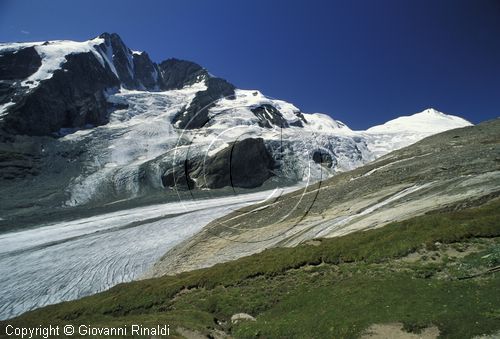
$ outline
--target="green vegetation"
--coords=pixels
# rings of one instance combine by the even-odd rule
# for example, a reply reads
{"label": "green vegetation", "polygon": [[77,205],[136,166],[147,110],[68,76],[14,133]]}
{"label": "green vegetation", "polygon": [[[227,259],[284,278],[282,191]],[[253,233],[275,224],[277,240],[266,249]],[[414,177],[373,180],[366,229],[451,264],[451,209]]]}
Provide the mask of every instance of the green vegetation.
{"label": "green vegetation", "polygon": [[[324,239],[291,248],[276,248],[231,262],[192,272],[118,285],[108,291],[76,301],[63,303],[30,312],[1,324],[2,331],[6,323],[22,326],[37,326],[41,324],[90,324],[94,326],[107,326],[129,324],[141,324],[146,325],[169,324],[172,330],[181,327],[212,335],[217,331],[243,338],[272,337],[356,338],[372,324],[402,322],[406,330],[417,332],[430,325],[438,326],[442,337],[465,338],[500,330],[500,275],[494,271],[500,263],[500,199],[485,205],[460,211],[442,211],[387,225],[382,228],[351,234],[340,238]],[[230,318],[233,314],[243,312],[254,316],[257,321],[242,321],[232,325]]]}

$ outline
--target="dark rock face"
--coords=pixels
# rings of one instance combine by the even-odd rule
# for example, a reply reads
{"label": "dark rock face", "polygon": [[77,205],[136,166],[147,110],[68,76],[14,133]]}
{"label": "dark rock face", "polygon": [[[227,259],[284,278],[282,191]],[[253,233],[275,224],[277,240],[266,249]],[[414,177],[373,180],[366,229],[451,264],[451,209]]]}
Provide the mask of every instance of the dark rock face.
{"label": "dark rock face", "polygon": [[301,112],[296,112],[295,114],[298,118],[298,120],[288,124],[291,126],[298,127],[304,127],[303,123],[307,123],[307,121],[304,116]]}
{"label": "dark rock face", "polygon": [[282,128],[287,128],[291,126],[298,127],[303,127],[303,122],[307,123],[302,113],[298,112],[295,113],[298,118],[298,120],[290,123],[284,118],[282,113],[275,107],[269,104],[263,104],[263,105],[250,109],[259,120],[258,124],[262,127],[267,128],[272,128],[272,126],[276,126]]}
{"label": "dark rock face", "polygon": [[41,65],[41,59],[34,47],[29,47],[13,52],[8,52],[0,55],[0,80],[13,80],[24,79],[36,72]]}
{"label": "dark rock face", "polygon": [[194,188],[196,178],[196,187],[213,189],[226,187],[253,188],[261,186],[265,181],[274,175],[275,162],[270,153],[267,149],[262,138],[248,138],[235,143],[220,151],[211,157],[205,159],[187,160],[183,164],[171,169],[167,170],[162,177],[162,182],[165,187],[174,187],[181,190]]}
{"label": "dark rock face", "polygon": [[0,105],[12,101],[17,101],[21,97],[24,91],[18,89],[15,82],[24,79],[36,72],[41,65],[41,59],[34,47],[29,47],[16,51],[18,52],[6,52],[0,55]]}
{"label": "dark rock face", "polygon": [[312,157],[314,162],[320,164],[324,165],[330,168],[334,165],[334,160],[330,154],[325,151],[321,150],[317,150],[313,152],[313,156]]}
{"label": "dark rock face", "polygon": [[184,164],[169,169],[163,174],[161,179],[164,187],[174,188],[178,190],[182,190],[193,189],[195,186],[195,181],[191,178],[189,173],[192,169],[192,163],[187,160],[185,160]]}
{"label": "dark rock face", "polygon": [[158,66],[152,62],[147,53],[143,52],[139,54],[133,54],[134,73],[134,77],[137,83],[137,86],[142,87],[147,90],[158,90],[160,85],[160,76]]}
{"label": "dark rock face", "polygon": [[273,158],[266,148],[262,138],[255,139],[249,138],[235,143],[219,152],[207,161],[204,170],[207,179],[206,186],[209,188],[219,188],[227,186],[246,188],[254,188],[260,186],[273,175],[272,171],[275,165]]}
{"label": "dark rock face", "polygon": [[194,129],[200,128],[206,125],[209,120],[208,113],[209,109],[213,107],[216,100],[226,97],[229,98],[234,98],[235,90],[235,86],[223,79],[219,78],[209,78],[206,80],[207,90],[198,92],[193,100],[188,107],[185,108],[175,115],[172,121],[177,128]]}
{"label": "dark rock face", "polygon": [[235,143],[220,151],[211,157],[204,159],[196,159],[186,160],[183,164],[167,170],[162,176],[162,182],[165,187],[175,188],[179,190],[184,190],[196,188],[208,188],[213,189],[226,187],[253,188],[261,186],[264,182],[274,175],[273,172],[276,164],[270,153],[267,149],[262,138],[248,138]]}
{"label": "dark rock face", "polygon": [[273,106],[268,104],[264,104],[260,106],[252,109],[251,110],[254,114],[259,120],[258,124],[262,127],[270,128],[274,125],[282,128],[286,128],[290,126],[287,121],[283,116],[281,112]]}
{"label": "dark rock face", "polygon": [[209,78],[208,72],[199,65],[193,62],[171,58],[160,63],[158,67],[161,75],[161,89],[164,90],[180,89],[184,87]]}
{"label": "dark rock face", "polygon": [[126,47],[120,37],[116,34],[103,33],[99,36],[105,40],[104,44],[99,46],[101,49],[102,53],[112,60],[118,76],[121,82],[125,88],[132,89],[136,88],[137,84],[133,77],[134,73],[132,56],[132,51]]}
{"label": "dark rock face", "polygon": [[37,175],[39,170],[38,168],[39,156],[34,156],[30,154],[11,152],[13,151],[0,150],[0,180],[10,180],[19,178],[23,178],[29,176]]}
{"label": "dark rock face", "polygon": [[104,69],[100,63],[92,53],[71,54],[66,57],[67,61],[60,70],[55,71],[51,78],[41,83],[27,95],[21,97],[8,115],[4,119],[4,129],[18,134],[37,135],[49,135],[63,128],[79,128],[88,124],[99,125],[107,122],[108,112],[108,104],[106,100],[105,90],[120,85],[119,81],[109,69]]}
{"label": "dark rock face", "polygon": [[10,101],[14,98],[16,92],[12,85],[10,81],[1,81],[0,79],[0,104],[4,104]]}
{"label": "dark rock face", "polygon": [[158,90],[160,83],[158,66],[152,61],[146,53],[133,53],[124,43],[118,34],[103,33],[99,36],[105,40],[104,44],[97,47],[100,51],[102,55],[106,56],[109,61],[112,61],[122,86],[128,89],[135,89]]}

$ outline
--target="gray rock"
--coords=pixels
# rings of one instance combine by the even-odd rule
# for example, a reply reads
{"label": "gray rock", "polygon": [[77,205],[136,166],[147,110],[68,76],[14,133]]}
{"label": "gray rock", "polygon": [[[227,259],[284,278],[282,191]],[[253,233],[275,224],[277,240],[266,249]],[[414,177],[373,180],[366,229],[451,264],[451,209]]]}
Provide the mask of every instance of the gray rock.
{"label": "gray rock", "polygon": [[296,112],[295,114],[298,118],[298,120],[288,124],[291,126],[299,127],[303,127],[304,125],[302,124],[307,123],[307,121],[304,116],[301,112]]}
{"label": "gray rock", "polygon": [[99,36],[104,39],[104,43],[96,48],[103,54],[111,58],[122,86],[128,89],[151,90],[158,90],[161,82],[158,66],[150,59],[147,53],[143,52],[138,54],[131,51],[124,43],[118,34],[114,33],[104,33]]}
{"label": "gray rock", "polygon": [[231,323],[234,324],[235,324],[242,321],[256,321],[256,319],[252,316],[246,313],[238,313],[231,316]]}

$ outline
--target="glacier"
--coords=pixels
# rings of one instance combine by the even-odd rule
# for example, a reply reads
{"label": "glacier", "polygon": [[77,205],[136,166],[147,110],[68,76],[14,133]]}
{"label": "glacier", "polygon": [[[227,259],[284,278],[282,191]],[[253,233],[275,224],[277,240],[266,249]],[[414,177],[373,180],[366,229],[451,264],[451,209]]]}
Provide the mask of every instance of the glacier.
{"label": "glacier", "polygon": [[0,320],[10,318],[32,309],[46,305],[79,298],[105,290],[119,283],[130,281],[141,277],[164,253],[183,240],[193,235],[211,221],[244,206],[274,199],[284,193],[297,189],[297,186],[284,189],[271,190],[241,195],[201,200],[193,200],[155,205],[114,212],[76,220],[46,225],[39,225],[31,229],[0,234]]}

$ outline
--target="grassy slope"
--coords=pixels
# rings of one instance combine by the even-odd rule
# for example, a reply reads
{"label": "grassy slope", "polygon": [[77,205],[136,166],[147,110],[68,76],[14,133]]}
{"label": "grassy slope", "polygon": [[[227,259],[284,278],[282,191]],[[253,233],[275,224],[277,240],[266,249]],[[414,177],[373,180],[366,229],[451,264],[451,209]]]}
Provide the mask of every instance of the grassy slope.
{"label": "grassy slope", "polygon": [[[414,331],[431,324],[438,326],[443,337],[465,338],[484,333],[491,333],[500,329],[500,275],[496,273],[469,279],[457,279],[500,264],[500,199],[489,204],[460,211],[443,211],[392,224],[377,229],[290,248],[276,248],[231,262],[204,269],[181,274],[119,285],[106,292],[71,302],[45,307],[0,324],[1,331],[6,323],[21,325],[58,324],[91,324],[97,326],[140,323],[146,325],[169,324],[172,329],[182,326],[208,334],[217,329],[238,337],[357,337],[372,323],[403,322],[407,329]],[[257,322],[243,322],[232,326],[229,320],[231,315],[240,312],[249,313],[257,318]],[[447,257],[444,247],[457,249],[474,248],[476,252],[462,258]],[[416,251],[424,251],[440,258],[436,260],[422,258],[412,261],[397,259]]]}

